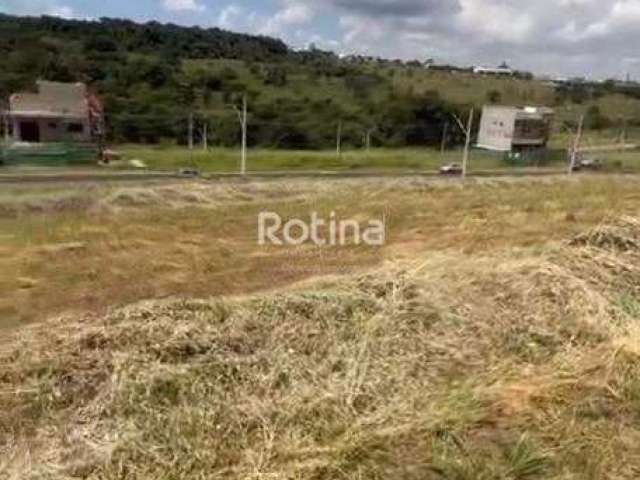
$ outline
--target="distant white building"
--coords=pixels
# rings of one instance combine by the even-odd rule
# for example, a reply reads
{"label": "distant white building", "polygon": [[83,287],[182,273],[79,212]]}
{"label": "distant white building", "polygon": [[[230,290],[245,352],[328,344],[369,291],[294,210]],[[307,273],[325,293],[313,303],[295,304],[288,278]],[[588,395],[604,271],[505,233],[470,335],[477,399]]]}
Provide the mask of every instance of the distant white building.
{"label": "distant white building", "polygon": [[473,68],[473,73],[477,75],[506,76],[512,76],[516,73],[514,70],[506,66],[494,67],[489,67],[477,66]]}
{"label": "distant white building", "polygon": [[485,106],[483,110],[477,146],[484,149],[505,152],[531,150],[545,148],[549,140],[554,114],[552,109],[544,107]]}

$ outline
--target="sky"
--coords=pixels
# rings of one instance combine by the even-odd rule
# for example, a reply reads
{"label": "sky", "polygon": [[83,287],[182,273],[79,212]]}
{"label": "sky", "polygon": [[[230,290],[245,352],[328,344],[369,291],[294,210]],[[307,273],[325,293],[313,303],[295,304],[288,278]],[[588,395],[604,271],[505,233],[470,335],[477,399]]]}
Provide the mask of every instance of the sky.
{"label": "sky", "polygon": [[56,15],[69,18],[119,17],[140,21],[155,20],[186,25],[196,25],[278,37],[295,47],[304,47],[312,43],[340,54],[354,53],[393,58],[426,60],[432,58],[441,63],[494,66],[506,60],[512,67],[542,74],[597,78],[624,77],[628,74],[640,80],[640,0],[107,0],[0,0],[0,12],[23,15]]}

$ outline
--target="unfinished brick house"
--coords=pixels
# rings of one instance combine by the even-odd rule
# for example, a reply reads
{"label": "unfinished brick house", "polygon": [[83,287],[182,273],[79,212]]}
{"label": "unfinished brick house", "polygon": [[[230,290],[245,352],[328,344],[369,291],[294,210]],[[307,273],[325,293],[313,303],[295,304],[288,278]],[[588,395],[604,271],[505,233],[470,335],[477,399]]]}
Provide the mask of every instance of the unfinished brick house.
{"label": "unfinished brick house", "polygon": [[81,83],[64,83],[37,81],[35,92],[24,92],[11,95],[9,102],[9,109],[5,114],[9,124],[10,140],[16,144],[24,143],[29,144],[66,142],[79,143],[89,143],[95,141],[101,132],[102,116],[102,107],[98,99],[90,93],[86,85]]}

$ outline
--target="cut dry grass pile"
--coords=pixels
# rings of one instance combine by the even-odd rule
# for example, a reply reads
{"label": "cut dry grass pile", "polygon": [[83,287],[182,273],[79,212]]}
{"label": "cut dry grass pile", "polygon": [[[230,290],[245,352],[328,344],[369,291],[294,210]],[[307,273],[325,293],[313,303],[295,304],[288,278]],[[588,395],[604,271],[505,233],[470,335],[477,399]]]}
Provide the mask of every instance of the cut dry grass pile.
{"label": "cut dry grass pile", "polygon": [[472,257],[450,252],[433,253],[422,263],[391,265],[349,279],[316,281],[287,293],[226,300],[146,302],[101,317],[66,318],[20,330],[13,345],[0,353],[0,478],[176,479],[180,478],[331,479],[635,479],[640,475],[640,243],[640,220],[625,218],[542,253],[503,251]]}
{"label": "cut dry grass pile", "polygon": [[[146,185],[136,186],[124,185],[59,187],[46,189],[37,187],[32,189],[23,187],[0,194],[0,219],[14,219],[41,214],[50,215],[79,213],[101,214],[120,213],[132,208],[144,209],[159,208],[167,209],[204,208],[215,208],[223,206],[249,204],[257,200],[272,199],[295,201],[308,198],[309,194],[308,184],[299,186],[289,184],[277,185],[270,183],[259,183],[217,184],[196,181],[161,184],[150,183]],[[319,182],[313,182],[314,191],[329,190],[326,186]]]}
{"label": "cut dry grass pile", "polygon": [[[257,198],[268,194],[268,188],[257,184],[222,185],[214,188],[208,183],[194,183],[186,185],[182,184],[169,185],[152,188],[141,187],[137,188],[126,187],[115,189],[103,198],[98,199],[96,207],[105,211],[111,212],[132,207],[143,208],[159,207],[173,209],[181,209],[190,207],[213,208],[231,204],[236,205],[253,202]],[[282,188],[278,193],[286,194],[286,188]]]}

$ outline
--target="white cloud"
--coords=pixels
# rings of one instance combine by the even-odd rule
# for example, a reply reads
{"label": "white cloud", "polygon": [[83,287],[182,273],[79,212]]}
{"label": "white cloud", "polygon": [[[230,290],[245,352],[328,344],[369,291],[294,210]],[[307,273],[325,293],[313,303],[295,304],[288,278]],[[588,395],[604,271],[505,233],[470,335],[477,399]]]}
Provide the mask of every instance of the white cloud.
{"label": "white cloud", "polygon": [[[336,38],[340,43],[339,51],[354,52],[390,57],[425,59],[433,56],[439,60],[468,65],[483,63],[496,64],[508,59],[515,67],[543,72],[575,74],[593,74],[599,76],[618,75],[630,64],[623,59],[637,56],[636,46],[640,41],[640,0],[355,0],[325,0],[322,5],[323,15],[339,18]],[[290,7],[294,5],[318,6],[318,0],[282,0]],[[640,65],[636,65],[637,73],[640,77]]]}
{"label": "white cloud", "polygon": [[36,16],[47,15],[65,18],[73,18],[78,17],[72,7],[59,3],[54,0],[2,0],[0,3],[0,12],[19,15],[31,15]]}
{"label": "white cloud", "polygon": [[530,12],[520,7],[499,2],[471,0],[461,0],[462,9],[456,17],[460,30],[469,34],[479,37],[489,38],[493,40],[518,43],[526,40],[535,27],[535,20]]}
{"label": "white cloud", "polygon": [[55,16],[68,19],[77,17],[74,11],[70,6],[60,5],[62,6],[54,6],[47,11],[47,15]]}
{"label": "white cloud", "polygon": [[267,35],[286,35],[290,27],[298,26],[307,24],[313,19],[313,10],[309,5],[303,4],[291,4],[277,12],[272,17],[268,18],[264,24],[260,29],[259,33]]}
{"label": "white cloud", "polygon": [[614,21],[630,22],[636,22],[640,20],[640,2],[636,0],[623,0],[615,2],[611,14],[611,16]]}
{"label": "white cloud", "polygon": [[[515,67],[550,73],[609,75],[624,75],[628,68],[640,78],[640,63],[630,62],[625,59],[638,57],[636,46],[640,43],[640,0],[304,0],[270,0],[277,7],[269,14],[262,9],[253,9],[246,0],[220,0],[223,6],[216,23],[223,28],[255,34],[266,34],[278,37],[296,46],[308,45],[312,41],[325,48],[331,48],[339,52],[362,53],[393,58],[422,59],[433,57],[438,60],[463,64],[496,64],[508,59]],[[63,0],[0,0],[0,11],[25,15],[47,14],[68,17],[78,16]],[[205,10],[204,0],[162,0],[156,3],[173,12],[196,12]]]}
{"label": "white cloud", "polygon": [[285,0],[281,8],[271,15],[261,15],[238,4],[230,4],[221,10],[216,22],[219,27],[230,30],[277,37],[283,39],[293,46],[306,46],[312,42],[327,48],[333,48],[339,46],[339,42],[325,39],[311,28],[306,28],[311,25],[315,12],[314,7],[305,3],[298,3],[294,0]]}
{"label": "white cloud", "polygon": [[236,4],[231,4],[223,8],[218,17],[217,21],[217,25],[221,28],[229,30],[246,32],[251,33],[255,33],[258,27],[259,21],[256,14]]}
{"label": "white cloud", "polygon": [[166,10],[174,12],[189,11],[202,11],[206,8],[196,0],[163,0],[163,5]]}
{"label": "white cloud", "polygon": [[226,7],[220,12],[217,23],[221,28],[230,29],[235,27],[238,19],[242,13],[242,8],[236,5],[232,4]]}
{"label": "white cloud", "polygon": [[299,5],[294,4],[287,7],[277,13],[274,17],[277,21],[285,25],[298,25],[308,23],[313,17],[313,11],[308,5],[298,4]]}

